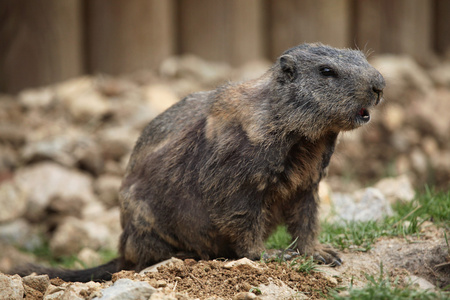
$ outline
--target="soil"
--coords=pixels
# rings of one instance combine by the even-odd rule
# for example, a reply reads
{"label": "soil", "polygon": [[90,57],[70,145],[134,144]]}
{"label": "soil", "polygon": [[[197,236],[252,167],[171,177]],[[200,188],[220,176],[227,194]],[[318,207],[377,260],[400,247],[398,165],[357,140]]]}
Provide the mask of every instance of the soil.
{"label": "soil", "polygon": [[330,289],[337,287],[337,281],[328,279],[326,275],[319,272],[304,273],[298,272],[293,268],[289,267],[288,263],[273,262],[267,263],[260,262],[256,263],[256,267],[245,264],[227,269],[227,262],[214,260],[212,261],[196,261],[189,259],[167,266],[158,267],[158,272],[149,272],[144,275],[139,275],[131,271],[123,271],[115,274],[113,278],[113,282],[121,278],[125,278],[147,280],[155,288],[166,287],[179,293],[188,295],[193,298],[206,299],[213,296],[225,299],[230,299],[240,292],[247,292],[252,291],[256,294],[260,294],[260,285],[266,285],[274,284],[278,286],[287,286],[292,289],[297,293],[307,295],[309,299],[320,299],[327,295]]}
{"label": "soil", "polygon": [[126,278],[135,281],[145,281],[158,290],[157,294],[162,297],[157,299],[262,299],[325,299],[332,289],[347,288],[352,284],[356,289],[367,285],[369,275],[379,279],[381,267],[384,275],[403,286],[410,285],[413,279],[419,277],[428,281],[430,286],[417,286],[423,289],[449,288],[450,282],[450,249],[445,242],[444,229],[436,227],[432,222],[425,222],[420,233],[414,236],[381,238],[374,244],[371,250],[364,252],[349,250],[341,251],[342,265],[338,267],[320,266],[315,270],[308,272],[299,272],[292,266],[291,261],[273,262],[251,261],[245,258],[240,260],[241,264],[231,265],[231,261],[221,260],[201,261],[172,259],[158,267],[149,268],[140,273],[132,271],[122,271],[113,275],[112,281],[100,283],[73,283],[65,282],[60,279],[45,280],[45,276],[33,278],[24,282],[26,299],[42,299],[46,289],[66,289],[82,287],[78,294],[81,298],[90,299],[100,295],[101,290],[110,286],[119,279]]}
{"label": "soil", "polygon": [[403,285],[411,284],[412,275],[423,278],[441,288],[447,287],[450,283],[450,251],[445,242],[442,230],[431,224],[426,225],[422,233],[417,236],[382,238],[367,252],[359,252],[348,250],[340,253],[344,263],[339,267],[319,266],[318,271],[306,272],[300,272],[289,266],[290,262],[254,262],[233,267],[228,266],[226,261],[197,261],[190,259],[180,260],[158,267],[158,272],[136,273],[132,271],[122,271],[113,275],[113,282],[121,278],[145,281],[149,282],[153,287],[161,289],[168,293],[175,293],[177,299],[232,299],[241,295],[245,300],[245,292],[251,291],[261,299],[268,299],[266,289],[260,294],[263,287],[270,286],[269,290],[284,289],[289,296],[282,298],[279,293],[274,295],[278,299],[323,299],[328,295],[330,290],[339,287],[347,287],[351,284],[357,288],[362,287],[368,283],[367,276],[379,277],[381,264],[383,269],[383,274]]}

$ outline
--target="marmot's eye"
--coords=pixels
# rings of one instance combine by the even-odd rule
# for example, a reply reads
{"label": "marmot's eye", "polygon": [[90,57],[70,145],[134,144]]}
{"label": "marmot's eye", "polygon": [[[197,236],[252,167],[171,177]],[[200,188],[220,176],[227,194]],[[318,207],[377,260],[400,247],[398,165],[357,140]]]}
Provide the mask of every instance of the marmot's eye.
{"label": "marmot's eye", "polygon": [[327,66],[323,66],[319,68],[320,73],[324,76],[327,77],[337,77],[337,73],[336,72],[333,68]]}

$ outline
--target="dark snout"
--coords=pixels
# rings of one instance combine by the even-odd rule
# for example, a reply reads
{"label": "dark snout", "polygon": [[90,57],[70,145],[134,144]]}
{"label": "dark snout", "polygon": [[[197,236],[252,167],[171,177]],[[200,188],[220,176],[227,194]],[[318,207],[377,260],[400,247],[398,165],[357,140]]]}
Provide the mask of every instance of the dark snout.
{"label": "dark snout", "polygon": [[383,97],[383,89],[384,89],[386,84],[384,79],[382,75],[377,71],[377,76],[376,74],[375,78],[372,83],[372,90],[375,94],[376,98],[374,105],[377,105],[382,101]]}

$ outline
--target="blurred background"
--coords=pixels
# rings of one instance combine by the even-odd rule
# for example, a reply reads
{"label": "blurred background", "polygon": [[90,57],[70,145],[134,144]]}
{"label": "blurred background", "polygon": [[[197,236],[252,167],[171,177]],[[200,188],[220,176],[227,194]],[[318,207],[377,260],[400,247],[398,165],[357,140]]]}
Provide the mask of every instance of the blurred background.
{"label": "blurred background", "polygon": [[[118,191],[134,144],[143,129],[150,120],[189,93],[212,89],[229,81],[239,81],[260,76],[284,50],[304,42],[320,42],[337,47],[359,48],[368,55],[370,63],[386,78],[385,101],[371,112],[372,122],[358,130],[343,133],[330,164],[329,175],[320,185],[323,206],[349,208],[336,202],[339,193],[356,193],[367,187],[376,187],[381,192],[372,201],[387,199],[393,204],[397,201],[412,201],[416,192],[421,194],[427,189],[448,192],[450,188],[450,11],[449,0],[124,0],[0,0],[0,271],[27,261],[75,256],[87,266],[97,265],[106,259],[98,251],[115,254],[120,227]],[[367,207],[370,216],[379,208]],[[352,196],[355,202],[361,201],[361,196]],[[31,252],[26,255],[17,248]]]}
{"label": "blurred background", "polygon": [[436,58],[448,55],[450,47],[450,2],[446,0],[333,0],[145,0],[1,0],[0,5],[0,93],[15,93],[24,88],[49,84],[84,74],[106,73],[116,75],[159,66],[163,60],[174,55],[193,54],[207,60],[226,62],[236,67],[253,60],[264,58],[272,60],[285,50],[300,43],[317,41],[337,47],[357,47],[367,52],[405,54],[410,55],[420,63],[429,65],[436,62]]}

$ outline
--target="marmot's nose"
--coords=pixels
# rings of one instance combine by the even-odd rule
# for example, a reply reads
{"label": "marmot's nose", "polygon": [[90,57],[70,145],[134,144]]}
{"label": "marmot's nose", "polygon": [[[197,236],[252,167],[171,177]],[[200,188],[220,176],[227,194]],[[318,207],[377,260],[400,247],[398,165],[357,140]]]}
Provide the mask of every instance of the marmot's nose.
{"label": "marmot's nose", "polygon": [[373,86],[372,88],[373,92],[377,94],[377,98],[375,104],[376,105],[378,105],[382,99],[383,94],[383,90],[382,88],[380,89],[379,87]]}
{"label": "marmot's nose", "polygon": [[383,94],[383,90],[386,84],[384,79],[382,75],[378,72],[375,73],[377,73],[372,82],[372,91],[376,94],[377,98],[375,104],[375,105],[379,104],[382,99]]}

